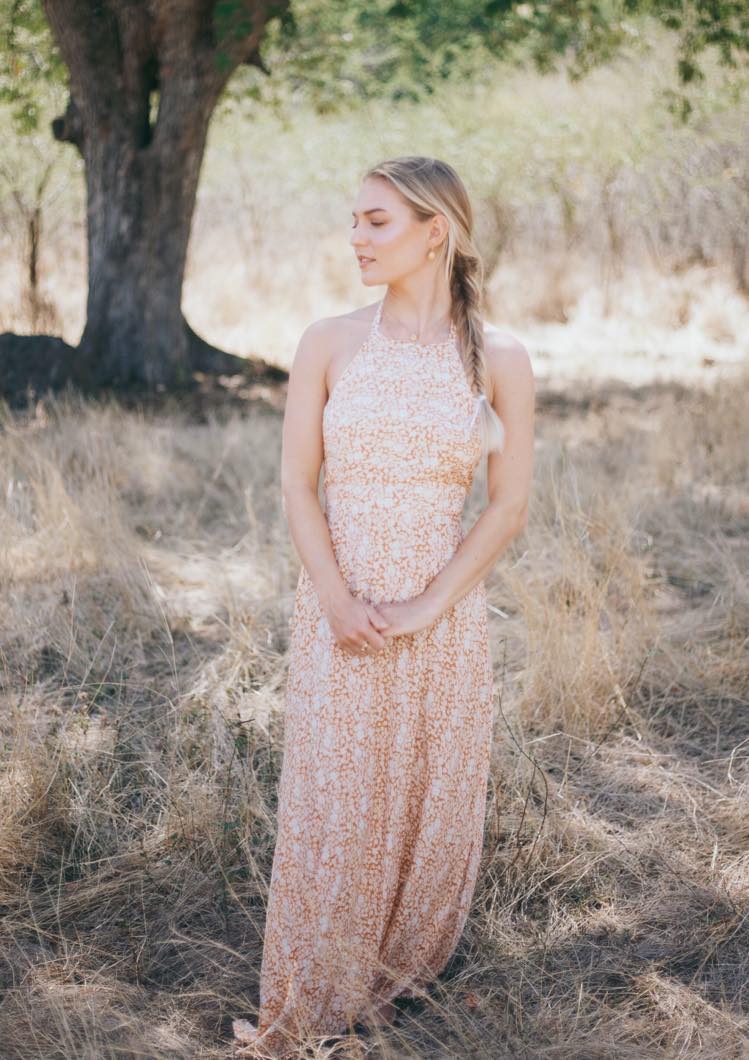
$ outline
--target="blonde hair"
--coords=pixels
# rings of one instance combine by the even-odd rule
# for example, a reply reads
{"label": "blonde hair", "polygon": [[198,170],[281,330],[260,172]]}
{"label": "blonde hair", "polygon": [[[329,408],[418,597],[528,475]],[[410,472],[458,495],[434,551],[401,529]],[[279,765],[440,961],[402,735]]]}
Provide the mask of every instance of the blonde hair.
{"label": "blonde hair", "polygon": [[473,237],[473,210],[465,185],[453,167],[439,159],[423,156],[402,156],[382,161],[368,169],[361,178],[380,177],[389,181],[409,205],[418,221],[426,221],[439,212],[445,215],[448,222],[448,233],[440,249],[452,304],[451,312],[457,335],[458,345],[469,385],[477,397],[483,453],[504,448],[504,425],[485,393],[487,371],[484,348],[483,303],[484,266]]}

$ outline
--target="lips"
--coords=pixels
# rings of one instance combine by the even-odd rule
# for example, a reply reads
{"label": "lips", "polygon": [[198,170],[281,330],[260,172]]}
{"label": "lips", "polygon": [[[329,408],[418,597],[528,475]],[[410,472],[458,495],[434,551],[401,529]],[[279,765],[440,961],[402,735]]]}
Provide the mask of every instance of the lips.
{"label": "lips", "polygon": [[360,265],[365,265],[370,263],[374,261],[375,259],[360,255],[357,255],[358,260]]}

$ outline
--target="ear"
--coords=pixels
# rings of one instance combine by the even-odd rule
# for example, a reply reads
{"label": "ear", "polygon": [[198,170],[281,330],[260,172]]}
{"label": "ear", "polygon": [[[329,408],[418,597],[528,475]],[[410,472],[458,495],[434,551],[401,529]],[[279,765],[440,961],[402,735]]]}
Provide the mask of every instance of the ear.
{"label": "ear", "polygon": [[434,216],[430,230],[430,237],[441,241],[447,236],[449,229],[449,225],[447,219],[444,214],[439,213]]}

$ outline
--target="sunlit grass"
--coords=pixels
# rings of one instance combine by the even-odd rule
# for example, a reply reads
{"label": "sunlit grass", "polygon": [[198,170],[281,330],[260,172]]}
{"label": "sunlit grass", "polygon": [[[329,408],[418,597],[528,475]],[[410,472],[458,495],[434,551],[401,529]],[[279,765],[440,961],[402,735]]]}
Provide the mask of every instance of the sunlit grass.
{"label": "sunlit grass", "polygon": [[[256,406],[194,423],[175,413],[132,411],[65,398],[23,414],[6,412],[0,437],[3,739],[0,868],[5,999],[0,1009],[0,1036],[6,1056],[161,1056],[226,1055],[231,1018],[254,1013],[283,741],[282,711],[289,621],[298,564],[279,505],[280,417]],[[746,901],[749,884],[747,791],[749,724],[749,512],[746,507],[749,380],[720,384],[713,392],[580,392],[544,406],[539,417],[534,490],[529,525],[487,580],[497,696],[492,771],[482,867],[468,928],[445,975],[425,999],[403,1005],[397,1027],[374,1034],[384,1056],[518,1055],[522,1050],[553,1055],[735,1055],[749,1032]],[[478,511],[485,485],[480,474],[466,511],[466,526]]]}

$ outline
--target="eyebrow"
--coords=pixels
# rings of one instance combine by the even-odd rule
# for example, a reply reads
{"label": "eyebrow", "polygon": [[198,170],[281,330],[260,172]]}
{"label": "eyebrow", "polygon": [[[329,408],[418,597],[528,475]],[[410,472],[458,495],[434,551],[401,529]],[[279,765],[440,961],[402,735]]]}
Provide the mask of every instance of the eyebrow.
{"label": "eyebrow", "polygon": [[[363,215],[368,215],[372,213],[380,211],[387,212],[386,208],[376,207],[363,211]],[[352,216],[356,217],[356,211],[352,209]]]}

